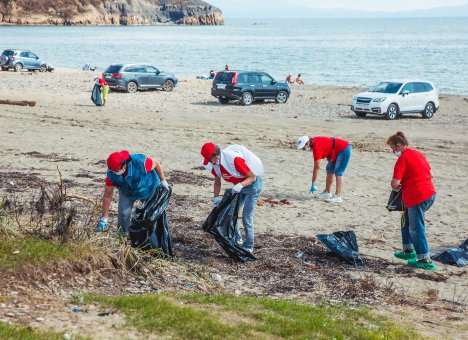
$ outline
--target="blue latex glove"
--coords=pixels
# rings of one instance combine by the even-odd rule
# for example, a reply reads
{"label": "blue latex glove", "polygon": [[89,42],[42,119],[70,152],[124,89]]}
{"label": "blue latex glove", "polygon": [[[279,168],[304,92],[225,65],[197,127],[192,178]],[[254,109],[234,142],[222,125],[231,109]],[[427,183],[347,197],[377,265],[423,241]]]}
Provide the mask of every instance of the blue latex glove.
{"label": "blue latex glove", "polygon": [[312,183],[310,189],[309,193],[313,193],[317,190],[316,189],[315,183]]}
{"label": "blue latex glove", "polygon": [[108,227],[108,223],[107,218],[100,218],[100,219],[97,226],[96,231],[97,232],[103,232],[107,231]]}

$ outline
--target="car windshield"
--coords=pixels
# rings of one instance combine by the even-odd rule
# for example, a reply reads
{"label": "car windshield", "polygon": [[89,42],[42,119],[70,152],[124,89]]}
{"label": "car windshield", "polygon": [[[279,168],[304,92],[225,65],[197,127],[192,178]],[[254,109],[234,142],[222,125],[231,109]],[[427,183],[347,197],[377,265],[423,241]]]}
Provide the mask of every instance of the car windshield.
{"label": "car windshield", "polygon": [[109,66],[106,70],[105,73],[118,73],[122,67],[122,65],[113,65]]}
{"label": "car windshield", "polygon": [[403,83],[391,82],[380,82],[375,86],[369,89],[369,92],[389,93],[390,93],[394,94],[398,92]]}

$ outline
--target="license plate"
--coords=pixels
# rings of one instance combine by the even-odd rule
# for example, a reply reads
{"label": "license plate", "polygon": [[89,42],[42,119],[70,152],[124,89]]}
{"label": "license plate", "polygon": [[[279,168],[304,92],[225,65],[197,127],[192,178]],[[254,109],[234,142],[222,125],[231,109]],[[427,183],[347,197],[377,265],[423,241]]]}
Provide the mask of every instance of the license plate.
{"label": "license plate", "polygon": [[105,75],[105,78],[108,79],[112,78],[112,76],[110,75]]}
{"label": "license plate", "polygon": [[356,108],[368,108],[369,104],[358,104],[357,103]]}
{"label": "license plate", "polygon": [[220,89],[225,89],[226,85],[224,84],[217,84],[217,88]]}

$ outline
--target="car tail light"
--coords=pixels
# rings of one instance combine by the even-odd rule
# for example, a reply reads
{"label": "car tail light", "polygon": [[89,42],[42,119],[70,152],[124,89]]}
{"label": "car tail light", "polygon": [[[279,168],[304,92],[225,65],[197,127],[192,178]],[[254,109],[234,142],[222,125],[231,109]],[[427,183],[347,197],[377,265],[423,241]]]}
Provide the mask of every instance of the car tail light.
{"label": "car tail light", "polygon": [[11,60],[15,60],[17,58],[15,56],[11,56],[10,58]]}
{"label": "car tail light", "polygon": [[239,73],[235,72],[232,78],[232,85],[235,85],[237,82],[237,78],[238,74]]}
{"label": "car tail light", "polygon": [[114,73],[111,75],[115,78],[122,78],[123,76],[123,74],[121,73]]}

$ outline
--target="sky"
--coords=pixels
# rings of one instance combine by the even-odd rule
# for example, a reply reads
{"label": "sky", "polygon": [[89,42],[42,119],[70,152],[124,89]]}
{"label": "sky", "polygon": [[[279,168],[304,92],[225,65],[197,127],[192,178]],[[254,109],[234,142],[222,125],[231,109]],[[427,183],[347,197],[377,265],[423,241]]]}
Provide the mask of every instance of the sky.
{"label": "sky", "polygon": [[221,9],[223,12],[224,17],[244,17],[248,18],[263,17],[300,17],[306,15],[305,13],[312,13],[317,10],[330,10],[338,8],[349,10],[375,11],[382,12],[401,12],[442,7],[462,6],[468,4],[468,0],[368,0],[204,0],[207,2]]}

